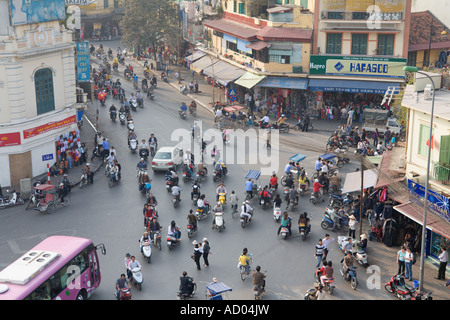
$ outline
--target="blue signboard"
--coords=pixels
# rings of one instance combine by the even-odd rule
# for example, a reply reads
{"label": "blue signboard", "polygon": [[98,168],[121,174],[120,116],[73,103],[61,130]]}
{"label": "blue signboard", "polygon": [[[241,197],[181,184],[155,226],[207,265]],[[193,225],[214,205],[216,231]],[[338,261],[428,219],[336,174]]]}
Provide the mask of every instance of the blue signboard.
{"label": "blue signboard", "polygon": [[53,154],[44,154],[46,155],[42,155],[42,161],[46,161],[53,160]]}
{"label": "blue signboard", "polygon": [[77,42],[77,63],[78,81],[81,82],[89,82],[90,80],[89,54],[89,49],[88,42]]}
{"label": "blue signboard", "polygon": [[236,89],[229,89],[228,94],[230,96],[235,96],[236,94]]}
{"label": "blue signboard", "polygon": [[44,0],[46,1],[38,0],[10,0],[11,10],[11,19],[12,25],[18,25],[38,23],[50,21],[61,20],[66,19],[65,6],[65,0]]}
{"label": "blue signboard", "polygon": [[[445,219],[446,221],[450,222],[450,217],[449,198],[433,191],[429,189],[428,192],[428,209],[438,215]],[[425,188],[424,186],[413,181],[408,179],[409,200],[414,203],[423,208],[423,200],[425,196]]]}

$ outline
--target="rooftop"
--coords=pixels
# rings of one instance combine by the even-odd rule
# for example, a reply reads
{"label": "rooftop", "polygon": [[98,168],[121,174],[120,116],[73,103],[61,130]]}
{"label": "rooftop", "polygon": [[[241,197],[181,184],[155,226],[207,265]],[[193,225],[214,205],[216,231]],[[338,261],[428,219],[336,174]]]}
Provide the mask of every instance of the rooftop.
{"label": "rooftop", "polygon": [[[428,100],[424,99],[424,92],[418,92],[416,93],[414,85],[406,85],[405,92],[402,101],[402,106],[409,108],[414,110],[423,112],[427,114],[431,114],[432,99]],[[434,115],[436,117],[442,118],[450,121],[450,90],[440,89],[442,90],[436,90],[435,96]]]}
{"label": "rooftop", "polygon": [[445,30],[449,31],[448,27],[437,18],[429,11],[415,12],[411,13],[411,25],[409,41],[409,51],[413,51],[426,50],[429,48],[430,32],[430,26],[433,26],[434,35],[431,37],[432,41],[432,49],[437,49],[450,48],[450,38],[445,39],[441,36],[441,32]]}

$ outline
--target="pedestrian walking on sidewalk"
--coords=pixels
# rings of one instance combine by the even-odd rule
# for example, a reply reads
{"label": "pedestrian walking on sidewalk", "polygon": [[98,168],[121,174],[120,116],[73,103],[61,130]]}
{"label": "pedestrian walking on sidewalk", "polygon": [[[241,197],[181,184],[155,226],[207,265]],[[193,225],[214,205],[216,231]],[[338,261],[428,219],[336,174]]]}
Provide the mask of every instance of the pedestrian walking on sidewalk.
{"label": "pedestrian walking on sidewalk", "polygon": [[406,251],[404,246],[401,246],[401,249],[397,252],[397,256],[398,270],[397,274],[405,274],[405,260],[404,258],[406,254]]}
{"label": "pedestrian walking on sidewalk", "polygon": [[404,258],[405,260],[405,278],[406,278],[411,281],[412,281],[412,265],[413,263],[414,255],[411,251],[411,248],[408,246],[406,249],[406,253]]}
{"label": "pedestrian walking on sidewalk", "polygon": [[440,263],[439,266],[438,275],[436,278],[436,279],[441,280],[445,280],[445,274],[446,268],[448,261],[448,253],[445,247],[441,245],[441,253],[438,258],[439,258]]}
{"label": "pedestrian walking on sidewalk", "polygon": [[199,86],[197,81],[195,81],[194,84],[194,90],[195,94],[198,94],[199,90]]}

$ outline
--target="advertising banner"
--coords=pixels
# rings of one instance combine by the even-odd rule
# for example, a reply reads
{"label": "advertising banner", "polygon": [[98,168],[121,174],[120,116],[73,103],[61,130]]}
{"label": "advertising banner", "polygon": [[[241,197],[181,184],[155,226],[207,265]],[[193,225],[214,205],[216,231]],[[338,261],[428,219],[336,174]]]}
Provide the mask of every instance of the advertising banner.
{"label": "advertising banner", "polygon": [[76,123],[76,116],[74,115],[65,119],[48,123],[40,126],[24,130],[23,131],[24,139],[26,139],[31,138],[40,134],[46,133],[46,132],[68,126],[74,123]]}
{"label": "advertising banner", "polygon": [[[440,216],[448,222],[450,222],[450,206],[449,208],[450,199],[449,198],[434,191],[429,189],[428,192],[428,198],[427,205],[429,210]],[[425,192],[425,188],[424,186],[409,179],[408,179],[409,201],[423,208],[424,204]]]}
{"label": "advertising banner", "polygon": [[20,25],[38,23],[50,21],[61,20],[65,19],[66,15],[65,8],[65,0],[10,0],[11,8],[11,19],[12,25]]}
{"label": "advertising banner", "polygon": [[5,147],[9,146],[20,145],[21,143],[20,132],[16,132],[12,133],[0,134],[0,147]]}
{"label": "advertising banner", "polygon": [[396,78],[403,79],[405,76],[405,72],[402,68],[406,66],[406,59],[394,58],[370,57],[337,56],[316,55],[311,55],[310,60],[310,75],[332,75],[368,77],[391,78]]}
{"label": "advertising banner", "polygon": [[90,80],[89,56],[89,49],[88,42],[77,42],[77,65],[78,81],[81,82],[89,82]]}

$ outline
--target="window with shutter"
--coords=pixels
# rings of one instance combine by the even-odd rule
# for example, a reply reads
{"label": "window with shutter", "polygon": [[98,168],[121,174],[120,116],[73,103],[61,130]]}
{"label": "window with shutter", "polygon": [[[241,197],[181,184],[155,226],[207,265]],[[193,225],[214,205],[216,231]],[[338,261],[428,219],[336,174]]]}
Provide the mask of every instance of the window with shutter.
{"label": "window with shutter", "polygon": [[439,162],[446,165],[450,165],[450,135],[446,135],[448,136],[441,136],[440,143],[440,151]]}
{"label": "window with shutter", "polygon": [[41,69],[36,72],[34,77],[37,112],[38,115],[55,110],[54,96],[53,79],[52,70],[48,68],[44,68],[46,69]]}

